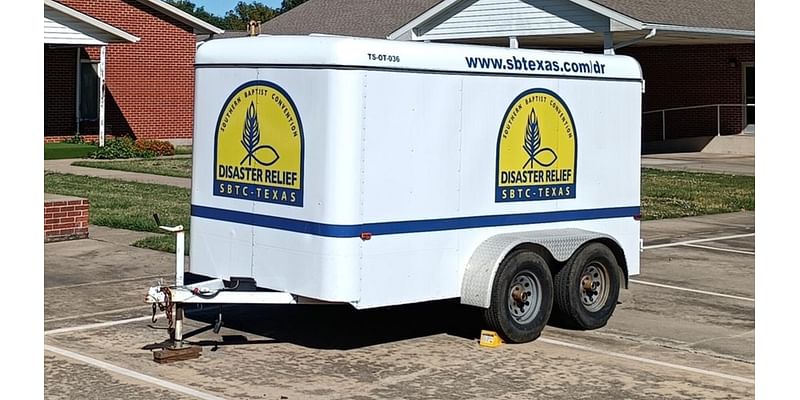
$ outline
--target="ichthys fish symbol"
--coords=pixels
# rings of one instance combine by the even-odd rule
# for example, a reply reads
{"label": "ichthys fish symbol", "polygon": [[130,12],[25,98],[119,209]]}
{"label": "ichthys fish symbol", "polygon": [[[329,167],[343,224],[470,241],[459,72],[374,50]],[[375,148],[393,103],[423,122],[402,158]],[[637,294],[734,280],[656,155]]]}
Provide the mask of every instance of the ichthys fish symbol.
{"label": "ichthys fish symbol", "polygon": [[252,101],[247,111],[243,130],[241,143],[247,153],[240,163],[240,166],[246,162],[251,166],[253,161],[263,166],[270,166],[277,162],[280,157],[275,148],[269,145],[261,145],[261,137],[256,109]]}

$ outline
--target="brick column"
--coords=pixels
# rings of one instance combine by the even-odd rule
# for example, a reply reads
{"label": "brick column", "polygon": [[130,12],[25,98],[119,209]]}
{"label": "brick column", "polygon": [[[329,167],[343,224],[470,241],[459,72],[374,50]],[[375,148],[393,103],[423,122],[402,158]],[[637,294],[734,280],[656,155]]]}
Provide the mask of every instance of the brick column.
{"label": "brick column", "polygon": [[44,239],[45,243],[59,241],[88,238],[89,212],[89,200],[76,197],[49,194],[45,193],[44,204]]}

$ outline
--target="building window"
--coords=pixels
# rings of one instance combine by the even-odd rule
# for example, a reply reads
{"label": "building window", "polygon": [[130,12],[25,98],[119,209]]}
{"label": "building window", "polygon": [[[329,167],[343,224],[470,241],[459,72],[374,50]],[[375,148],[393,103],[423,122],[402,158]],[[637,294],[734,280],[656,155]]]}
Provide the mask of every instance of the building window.
{"label": "building window", "polygon": [[98,119],[99,105],[99,90],[98,63],[87,60],[81,60],[79,67],[78,79],[79,97],[78,112],[80,121],[93,121]]}

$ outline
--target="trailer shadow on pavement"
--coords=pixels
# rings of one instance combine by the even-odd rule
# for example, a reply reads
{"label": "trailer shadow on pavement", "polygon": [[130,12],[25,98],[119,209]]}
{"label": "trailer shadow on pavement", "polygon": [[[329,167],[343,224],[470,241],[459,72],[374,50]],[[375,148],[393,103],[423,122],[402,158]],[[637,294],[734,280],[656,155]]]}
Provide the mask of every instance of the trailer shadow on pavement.
{"label": "trailer shadow on pavement", "polygon": [[193,344],[212,348],[220,346],[250,344],[288,343],[315,349],[347,350],[440,334],[445,334],[471,340],[478,339],[481,328],[481,309],[462,305],[456,300],[443,300],[365,310],[357,310],[349,305],[224,305],[223,310],[223,327],[258,337],[267,337],[273,340],[250,340],[240,335],[222,336],[220,340],[191,340],[196,335],[210,330],[217,318],[219,307],[214,306],[201,308],[186,307],[186,318],[208,325],[183,335]]}
{"label": "trailer shadow on pavement", "polygon": [[[187,318],[206,325],[184,334],[184,338],[191,344],[214,349],[220,346],[289,343],[314,349],[347,350],[440,334],[444,334],[469,340],[478,340],[481,330],[485,328],[482,309],[461,304],[457,299],[452,299],[362,310],[357,310],[349,305],[226,305],[222,306],[223,326],[238,332],[271,339],[250,339],[242,335],[222,335],[219,340],[191,339],[212,329],[218,317],[220,306],[197,307],[187,304],[185,311]],[[551,318],[547,326],[569,330],[574,330]],[[143,349],[159,348],[168,342],[145,345]]]}

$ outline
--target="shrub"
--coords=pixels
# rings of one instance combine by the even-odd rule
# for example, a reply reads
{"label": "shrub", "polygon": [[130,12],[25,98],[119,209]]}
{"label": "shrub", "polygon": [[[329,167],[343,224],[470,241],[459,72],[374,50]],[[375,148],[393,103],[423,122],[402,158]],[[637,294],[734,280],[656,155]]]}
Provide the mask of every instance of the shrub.
{"label": "shrub", "polygon": [[141,151],[148,151],[158,156],[168,156],[175,155],[175,147],[170,143],[165,141],[155,140],[138,140],[134,143],[136,148]]}
{"label": "shrub", "polygon": [[89,154],[89,158],[98,159],[115,159],[138,158],[150,158],[155,156],[155,153],[147,150],[141,150],[135,146],[133,139],[126,137],[121,137],[119,138],[111,139],[106,141],[104,146]]}

